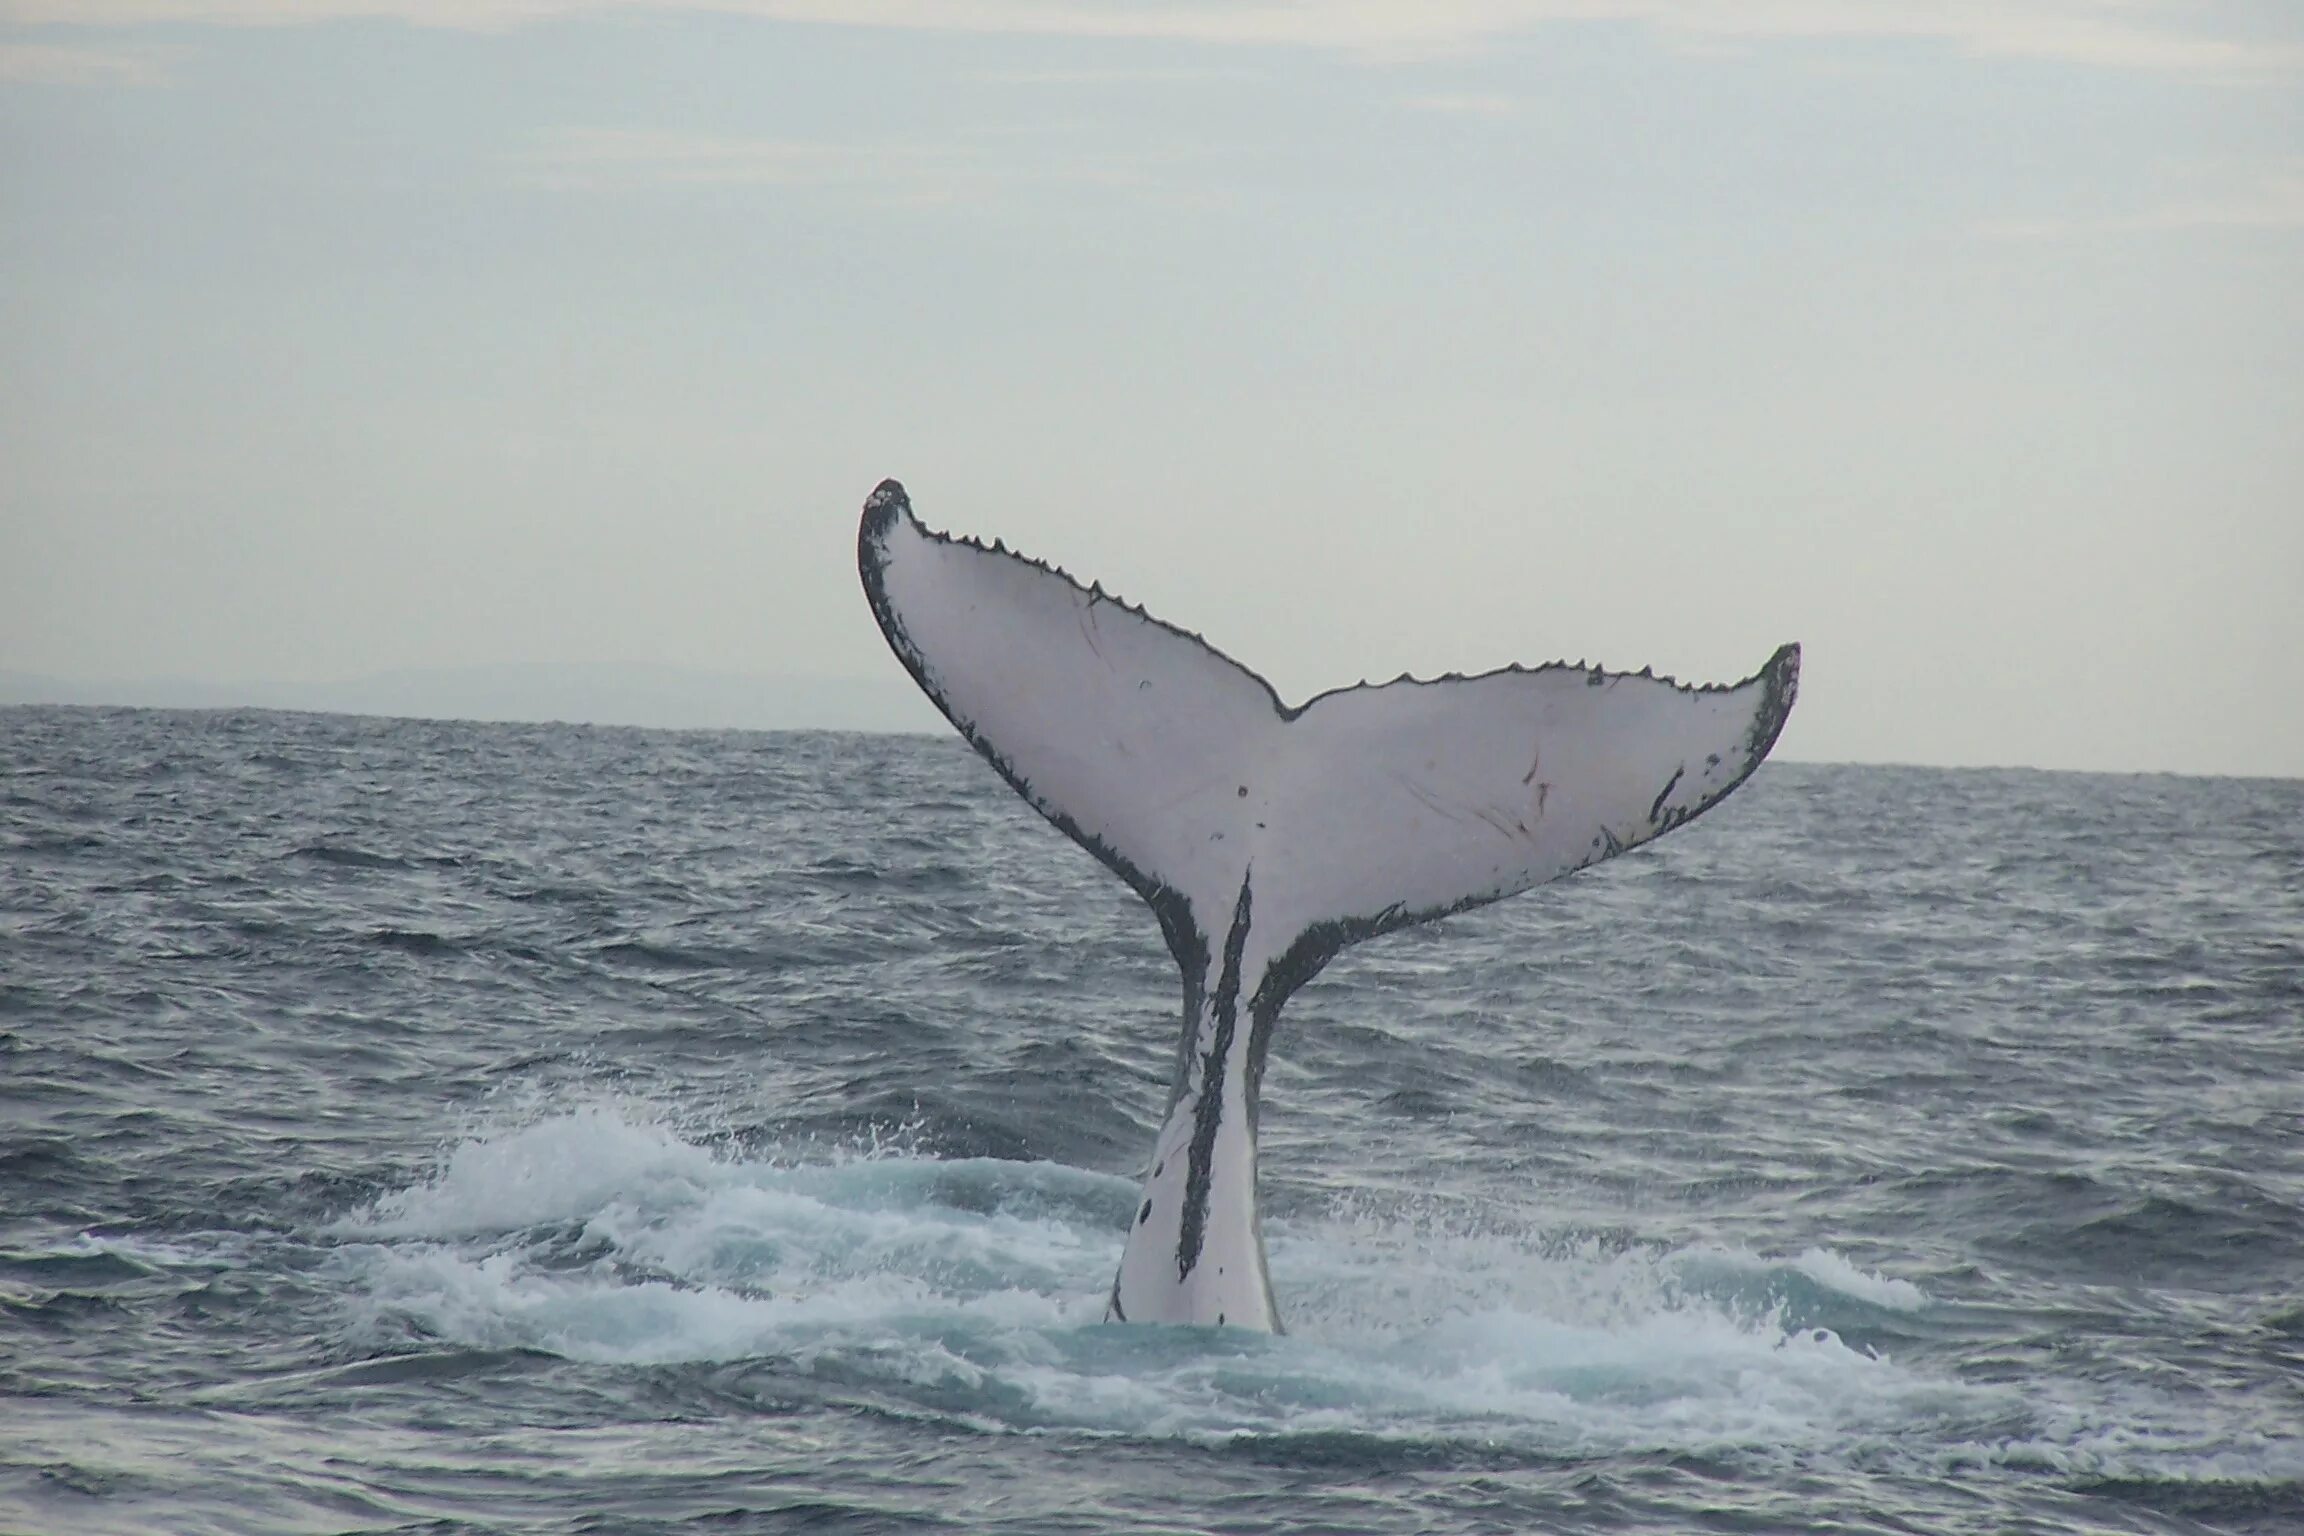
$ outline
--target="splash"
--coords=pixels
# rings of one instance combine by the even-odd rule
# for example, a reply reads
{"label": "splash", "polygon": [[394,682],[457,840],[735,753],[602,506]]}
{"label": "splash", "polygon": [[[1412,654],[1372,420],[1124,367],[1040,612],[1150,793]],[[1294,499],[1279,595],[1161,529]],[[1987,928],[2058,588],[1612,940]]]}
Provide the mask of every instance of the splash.
{"label": "splash", "polygon": [[368,1319],[472,1347],[541,1349],[583,1363],[666,1365],[758,1360],[1000,1429],[1058,1429],[1217,1440],[1246,1435],[1329,1433],[1517,1445],[1546,1454],[1800,1446],[1868,1439],[2005,1412],[2003,1393],[1930,1380],[1752,1296],[1793,1277],[1858,1303],[1913,1308],[1926,1301],[1908,1282],[1881,1279],[1818,1249],[1784,1265],[1742,1254],[1617,1251],[1419,1212],[1339,1210],[1271,1224],[1272,1269],[1290,1303],[1288,1336],[1103,1326],[1102,1305],[1135,1191],[1130,1180],[1051,1164],[937,1159],[897,1146],[755,1154],[702,1146],[624,1106],[592,1105],[463,1142],[426,1181],[386,1195],[330,1229]]}
{"label": "splash", "polygon": [[855,1146],[748,1149],[702,1144],[631,1105],[590,1105],[469,1138],[448,1151],[431,1177],[378,1199],[327,1229],[361,1329],[479,1348],[536,1350],[604,1367],[758,1364],[778,1380],[869,1411],[940,1416],[988,1432],[1108,1434],[1216,1445],[1256,1437],[1340,1436],[1434,1453],[1572,1458],[1691,1454],[1794,1467],[1895,1468],[1938,1477],[2003,1466],[2095,1477],[2292,1477],[2298,1443],[2273,1436],[2243,1447],[2188,1427],[2182,1404],[2073,1399],[2064,1386],[1956,1381],[1856,1340],[1868,1324],[1912,1318],[1933,1306],[1923,1289],[1816,1247],[1782,1260],[1717,1246],[1672,1249],[1537,1232],[1454,1205],[1384,1209],[1350,1202],[1268,1225],[1273,1276],[1288,1300],[1289,1335],[1104,1325],[1102,1304],[1136,1193],[1132,1180],[1053,1164],[931,1157],[900,1136]]}

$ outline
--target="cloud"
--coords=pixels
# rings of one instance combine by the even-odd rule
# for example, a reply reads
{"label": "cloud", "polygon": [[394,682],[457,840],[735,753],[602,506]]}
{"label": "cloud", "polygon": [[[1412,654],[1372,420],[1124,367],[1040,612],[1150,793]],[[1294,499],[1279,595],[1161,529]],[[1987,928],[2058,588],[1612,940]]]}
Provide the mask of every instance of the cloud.
{"label": "cloud", "polygon": [[[2304,38],[2291,0],[2246,0],[2210,11],[2184,0],[1716,0],[1365,0],[1142,3],[1138,0],[0,0],[0,18],[30,24],[122,25],[151,22],[289,25],[338,18],[391,18],[422,26],[503,29],[553,17],[615,10],[741,14],[776,20],[848,27],[1308,48],[1387,59],[1457,55],[1559,23],[1608,22],[1641,25],[1682,46],[1712,46],[1722,41],[1887,39],[1933,44],[1973,54],[2045,59],[2099,67],[2239,75],[2292,73],[2304,68]],[[2256,23],[2215,28],[2215,18],[2235,15]]]}
{"label": "cloud", "polygon": [[1520,110],[1520,103],[1512,97],[1494,94],[1429,94],[1402,98],[1399,104],[1409,109],[1445,115],[1503,120],[1516,115]]}
{"label": "cloud", "polygon": [[536,185],[567,190],[610,190],[660,184],[743,186],[834,190],[892,205],[925,206],[983,199],[1015,185],[1055,183],[1146,190],[1172,189],[1179,167],[1188,171],[1194,157],[1187,151],[1087,155],[1060,141],[1005,134],[991,147],[972,141],[854,143],[682,133],[645,129],[566,127],[544,132],[512,162],[515,175]]}
{"label": "cloud", "polygon": [[62,86],[147,86],[161,83],[166,77],[157,60],[146,54],[77,47],[19,43],[0,43],[0,83]]}
{"label": "cloud", "polygon": [[2241,173],[2227,172],[2214,176],[2195,173],[2190,180],[2212,183],[2189,191],[2167,193],[2130,211],[2081,216],[1997,220],[1982,226],[1981,233],[1989,238],[2011,240],[2057,240],[2112,235],[2214,230],[2275,232],[2304,230],[2304,162],[2294,162]]}
{"label": "cloud", "polygon": [[716,136],[633,129],[565,128],[547,132],[516,164],[527,177],[543,185],[574,188],[660,183],[875,188],[905,201],[945,201],[957,195],[978,172],[965,156],[948,147],[918,145],[846,145],[807,141]]}
{"label": "cloud", "polygon": [[974,77],[986,84],[1033,86],[1078,86],[1099,87],[1131,85],[1252,81],[1263,77],[1254,69],[1198,67],[1144,68],[1097,68],[990,70]]}

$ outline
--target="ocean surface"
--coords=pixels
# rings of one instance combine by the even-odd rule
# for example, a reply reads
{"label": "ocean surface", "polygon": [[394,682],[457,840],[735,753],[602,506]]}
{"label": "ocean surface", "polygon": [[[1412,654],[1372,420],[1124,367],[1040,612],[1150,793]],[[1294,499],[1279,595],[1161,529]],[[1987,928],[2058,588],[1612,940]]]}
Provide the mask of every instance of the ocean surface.
{"label": "ocean surface", "polygon": [[1551,888],[1350,951],[1289,1005],[1265,1082],[1263,1191],[1283,1337],[1100,1322],[1176,1047],[1178,983],[1149,914],[952,739],[449,724],[282,713],[0,710],[0,1529],[12,1532],[1369,1531],[2290,1532],[2304,1529],[2304,782],[1776,765],[1699,823]]}

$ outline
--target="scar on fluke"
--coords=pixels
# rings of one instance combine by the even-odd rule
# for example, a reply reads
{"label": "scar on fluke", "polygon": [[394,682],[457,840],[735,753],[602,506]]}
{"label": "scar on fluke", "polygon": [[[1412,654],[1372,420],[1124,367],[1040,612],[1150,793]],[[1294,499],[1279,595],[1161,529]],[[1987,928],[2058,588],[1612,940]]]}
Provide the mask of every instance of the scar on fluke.
{"label": "scar on fluke", "polygon": [[1671,777],[1659,792],[1650,806],[1649,817],[1652,822],[1661,814],[1664,804],[1683,777],[1685,769],[1681,768],[1674,771]]}

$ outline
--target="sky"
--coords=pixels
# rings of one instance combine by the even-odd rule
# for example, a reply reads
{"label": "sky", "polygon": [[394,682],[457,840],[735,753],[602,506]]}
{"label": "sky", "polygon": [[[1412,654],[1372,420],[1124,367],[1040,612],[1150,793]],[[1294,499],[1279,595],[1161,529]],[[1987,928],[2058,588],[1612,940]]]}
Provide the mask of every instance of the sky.
{"label": "sky", "polygon": [[1201,632],[1294,698],[1360,679],[1577,658],[1708,681],[1746,677],[1785,639],[1806,645],[1802,698],[1777,750],[1791,759],[2304,776],[2304,7],[2287,0],[1364,0],[1317,4],[1014,0],[582,4],[548,0],[0,0],[0,669],[105,686],[158,677],[315,686],[376,675],[601,667],[846,682],[920,728],[853,574],[856,511],[881,477],[901,477],[928,524],[1006,540]]}

